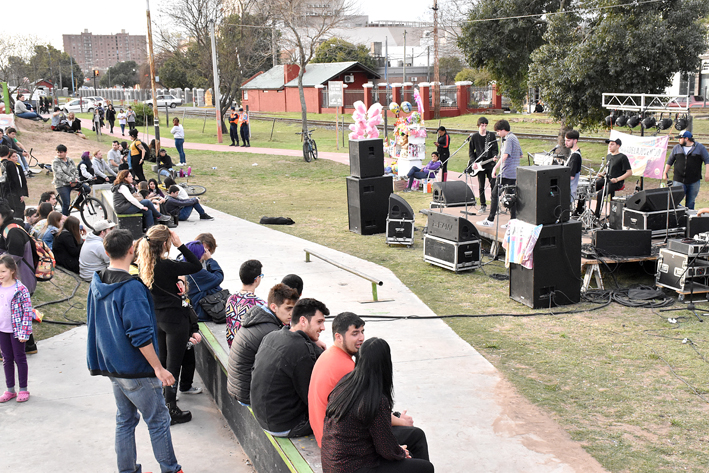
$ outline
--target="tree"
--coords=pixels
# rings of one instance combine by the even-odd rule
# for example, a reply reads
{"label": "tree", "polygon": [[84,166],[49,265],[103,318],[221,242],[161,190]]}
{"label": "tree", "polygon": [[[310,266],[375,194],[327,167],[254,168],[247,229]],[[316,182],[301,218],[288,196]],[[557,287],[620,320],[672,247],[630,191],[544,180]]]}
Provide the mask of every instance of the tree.
{"label": "tree", "polygon": [[109,68],[107,72],[103,74],[99,82],[102,87],[111,87],[118,85],[127,88],[132,87],[138,83],[138,77],[139,69],[138,64],[134,61],[123,61],[125,62],[120,62]]}
{"label": "tree", "polygon": [[464,66],[461,60],[457,57],[443,57],[439,59],[439,71],[440,79],[443,84],[449,84],[453,83],[457,74],[462,70]]}
{"label": "tree", "polygon": [[376,62],[369,54],[368,48],[364,45],[355,45],[339,38],[331,38],[320,45],[317,49],[315,55],[312,60],[313,63],[328,63],[339,62],[356,61],[372,69],[376,69]]}
{"label": "tree", "polygon": [[271,17],[283,27],[282,43],[286,46],[285,51],[289,58],[291,63],[299,65],[298,82],[302,119],[302,132],[307,134],[307,111],[303,86],[303,77],[306,66],[313,58],[319,44],[328,38],[333,30],[342,24],[346,15],[353,9],[350,0],[337,0],[321,6],[310,5],[309,0],[266,0]]}
{"label": "tree", "polygon": [[491,75],[483,68],[476,69],[468,68],[463,68],[455,77],[455,82],[462,81],[472,81],[474,86],[481,87],[487,86],[493,80]]}
{"label": "tree", "polygon": [[[458,41],[459,48],[463,51],[467,62],[473,68],[485,68],[497,82],[502,92],[509,96],[513,103],[519,107],[527,91],[527,80],[531,53],[545,43],[543,37],[547,27],[546,20],[538,16],[528,16],[558,11],[563,0],[509,0],[502,2],[478,2],[471,9]],[[490,21],[480,21],[507,17],[523,17],[510,19]]]}
{"label": "tree", "polygon": [[[531,54],[530,85],[541,87],[541,95],[552,117],[562,120],[563,125],[597,128],[608,111],[601,109],[603,92],[631,93],[660,93],[671,84],[672,76],[678,72],[696,72],[700,64],[699,56],[707,50],[707,29],[704,20],[709,12],[709,3],[705,0],[666,0],[661,2],[585,12],[583,16],[572,13],[551,16],[544,37],[546,43]],[[596,3],[582,1],[572,8],[590,7]]]}

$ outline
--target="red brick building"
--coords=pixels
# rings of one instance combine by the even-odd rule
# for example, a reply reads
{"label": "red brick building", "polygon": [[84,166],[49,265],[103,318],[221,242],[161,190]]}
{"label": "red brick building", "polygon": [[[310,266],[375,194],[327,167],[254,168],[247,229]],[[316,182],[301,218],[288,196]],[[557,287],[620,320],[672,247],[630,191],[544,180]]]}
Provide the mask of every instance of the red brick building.
{"label": "red brick building", "polygon": [[[357,62],[340,62],[336,63],[311,63],[307,65],[303,78],[304,92],[307,110],[312,113],[335,113],[334,108],[328,108],[327,93],[327,81],[342,81],[347,85],[344,96],[344,108],[352,108],[352,104],[358,100],[365,101],[365,95],[364,84],[375,81],[381,77],[376,72]],[[301,112],[301,107],[297,80],[299,65],[277,65],[268,71],[259,73],[242,85],[242,106],[248,106],[250,111],[271,112]]]}

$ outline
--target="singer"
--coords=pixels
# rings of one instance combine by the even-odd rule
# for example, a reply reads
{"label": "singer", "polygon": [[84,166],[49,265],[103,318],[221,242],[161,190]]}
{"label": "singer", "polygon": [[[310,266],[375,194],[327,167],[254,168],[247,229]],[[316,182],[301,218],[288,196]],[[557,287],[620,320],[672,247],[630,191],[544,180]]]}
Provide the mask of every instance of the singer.
{"label": "singer", "polygon": [[494,182],[492,176],[492,170],[499,151],[496,137],[494,132],[487,132],[488,119],[484,117],[480,117],[477,122],[478,132],[471,135],[469,145],[469,161],[466,172],[473,175],[477,175],[479,185],[480,211],[485,213],[487,210],[485,193],[486,181],[486,177],[491,190],[494,186]]}

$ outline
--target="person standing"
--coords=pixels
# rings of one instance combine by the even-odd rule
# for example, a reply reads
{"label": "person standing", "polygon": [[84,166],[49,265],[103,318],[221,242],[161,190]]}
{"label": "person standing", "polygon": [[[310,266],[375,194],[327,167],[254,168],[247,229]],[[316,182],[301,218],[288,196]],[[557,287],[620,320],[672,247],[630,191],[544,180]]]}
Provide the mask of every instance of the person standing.
{"label": "person standing", "polygon": [[122,137],[123,136],[125,136],[125,128],[127,121],[127,115],[125,111],[121,108],[119,111],[117,116],[121,130]]}
{"label": "person standing", "polygon": [[[492,171],[492,178],[495,179],[499,171],[500,178],[498,184],[493,186],[491,194],[491,203],[489,216],[477,224],[488,227],[492,226],[499,207],[499,195],[500,191],[503,186],[513,186],[516,184],[517,168],[523,155],[521,147],[517,138],[510,130],[510,123],[506,120],[500,120],[494,124],[495,133],[502,138],[504,147],[500,158],[496,163]],[[514,203],[510,208],[510,215],[511,219],[516,219],[516,206]],[[506,229],[506,224],[501,227]]]}
{"label": "person standing", "polygon": [[175,146],[178,152],[180,159],[180,163],[176,164],[179,166],[184,166],[186,163],[186,159],[183,147],[184,143],[184,131],[183,127],[180,123],[179,119],[176,116],[173,120],[173,128],[171,129],[171,133],[174,137]]}
{"label": "person standing", "polygon": [[234,106],[232,106],[229,117],[230,129],[230,134],[231,142],[230,146],[239,146],[239,120],[240,118],[239,113],[237,113]]}
{"label": "person standing", "polygon": [[91,375],[107,376],[111,381],[117,408],[115,444],[119,472],[130,472],[141,471],[141,466],[137,464],[135,434],[140,412],[147,425],[154,454],[162,472],[182,472],[175,455],[170,432],[171,417],[160,389],[175,384],[175,378],[161,363],[158,357],[158,332],[152,296],[144,284],[129,273],[134,255],[133,237],[128,230],[115,230],[105,236],[103,246],[111,262],[108,268],[94,275],[89,289],[87,307],[87,364]]}
{"label": "person standing", "polygon": [[106,118],[109,124],[110,130],[111,135],[113,132],[116,116],[116,112],[114,108],[113,104],[109,104],[107,109],[106,112]]}
{"label": "person standing", "polygon": [[[29,195],[26,177],[19,164],[19,156],[14,152],[7,150],[10,152],[8,159],[3,161],[3,165],[5,169],[6,181],[4,184],[5,195],[11,208],[13,209],[15,218],[23,218],[25,207],[25,201]],[[2,157],[2,152],[0,152],[0,157]]]}
{"label": "person standing", "polygon": [[494,132],[487,132],[488,119],[484,117],[480,117],[477,122],[478,131],[471,136],[469,144],[469,162],[465,172],[472,173],[477,171],[477,176],[479,187],[480,211],[483,213],[487,211],[485,191],[486,183],[489,183],[490,189],[493,189],[494,183],[492,176],[492,171],[495,165],[494,161],[499,152],[497,140]]}
{"label": "person standing", "polygon": [[241,147],[250,147],[250,138],[249,117],[248,112],[244,111],[243,107],[239,107],[239,123],[241,124],[240,131],[242,142]]}
{"label": "person standing", "polygon": [[673,179],[682,184],[685,194],[686,207],[693,210],[695,206],[695,201],[700,189],[702,164],[706,164],[705,171],[705,181],[709,182],[709,154],[704,145],[695,141],[693,135],[690,131],[684,130],[677,136],[679,139],[679,144],[674,147],[668,160],[664,168],[663,179],[667,180],[670,168],[674,165]]}
{"label": "person standing", "polygon": [[147,180],[144,175],[143,166],[144,158],[143,156],[146,151],[142,143],[138,138],[138,130],[133,129],[128,133],[133,140],[130,146],[130,160],[132,172],[138,182]]}
{"label": "person standing", "polygon": [[437,132],[438,136],[436,144],[439,157],[441,164],[442,182],[447,182],[447,168],[448,160],[450,157],[450,137],[447,133],[445,126],[440,126]]}
{"label": "person standing", "polygon": [[127,106],[126,117],[126,121],[128,125],[129,129],[129,131],[131,131],[135,130],[136,124],[135,126],[136,120],[136,114],[134,110],[133,110],[131,106]]}
{"label": "person standing", "polygon": [[620,139],[612,140],[608,139],[604,141],[608,144],[608,150],[609,154],[606,157],[607,171],[599,173],[599,177],[595,183],[595,189],[597,193],[597,204],[595,212],[596,219],[600,217],[603,206],[603,200],[605,195],[609,195],[612,200],[616,191],[624,188],[624,180],[632,176],[632,169],[629,160],[626,155],[618,151],[622,144]]}
{"label": "person standing", "polygon": [[565,147],[571,150],[569,157],[566,161],[566,166],[570,168],[570,193],[571,205],[577,198],[577,192],[582,166],[582,158],[578,143],[580,136],[578,130],[568,130],[565,135]]}

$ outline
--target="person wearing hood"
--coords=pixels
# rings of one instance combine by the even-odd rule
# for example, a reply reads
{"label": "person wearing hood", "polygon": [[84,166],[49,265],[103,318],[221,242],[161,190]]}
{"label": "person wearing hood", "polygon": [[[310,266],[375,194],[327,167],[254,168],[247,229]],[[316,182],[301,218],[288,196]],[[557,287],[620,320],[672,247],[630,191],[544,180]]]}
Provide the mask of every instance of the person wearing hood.
{"label": "person wearing hood", "polygon": [[[5,171],[6,179],[3,193],[14,213],[14,218],[23,218],[25,207],[25,200],[29,197],[27,182],[25,175],[19,163],[19,155],[3,146],[2,148],[6,149],[9,154],[7,158],[2,160],[2,165]],[[2,158],[3,150],[0,150],[0,158]]]}
{"label": "person wearing hood", "polygon": [[279,283],[272,287],[268,296],[268,307],[256,306],[249,310],[242,320],[242,325],[231,345],[227,372],[228,376],[228,393],[244,405],[251,405],[250,392],[252,373],[256,355],[263,338],[270,333],[278,330],[290,323],[293,308],[298,300],[297,291],[283,284]]}
{"label": "person wearing hood", "polygon": [[148,229],[154,225],[155,219],[161,223],[166,223],[172,221],[171,217],[160,213],[149,199],[143,199],[139,201],[134,195],[137,191],[133,185],[133,177],[129,170],[121,170],[118,174],[112,186],[113,200],[114,209],[117,214],[128,214],[143,213],[144,228]]}
{"label": "person wearing hood", "polygon": [[90,152],[86,151],[82,153],[78,168],[81,178],[89,182],[89,184],[102,184],[107,182],[107,180],[96,175],[93,165]]}
{"label": "person wearing hood", "polygon": [[104,239],[109,232],[117,225],[109,220],[99,220],[93,224],[94,231],[88,234],[84,244],[82,245],[79,257],[79,274],[82,280],[90,282],[93,278],[93,273],[102,271],[110,265],[110,259],[106,253],[103,245]]}
{"label": "person wearing hood", "polygon": [[203,268],[198,272],[187,276],[187,294],[194,308],[200,322],[211,322],[212,320],[209,315],[205,313],[199,302],[206,296],[222,291],[220,285],[224,279],[224,273],[217,261],[213,257],[213,253],[216,249],[216,242],[212,234],[208,233],[204,233],[199,235],[195,241],[187,243],[187,248],[190,249],[201,262]]}
{"label": "person wearing hood", "polygon": [[157,354],[158,350],[157,325],[153,300],[149,289],[138,279],[131,276],[129,272],[134,255],[133,238],[128,230],[114,230],[104,238],[104,248],[110,259],[109,268],[94,274],[88,293],[87,312],[87,364],[91,375],[107,376],[111,381],[117,408],[115,446],[119,471],[141,471],[141,466],[137,464],[135,432],[140,413],[147,424],[153,450],[162,472],[180,473],[182,470],[176,459],[170,433],[171,418],[161,390],[175,382],[174,376],[162,366]]}

